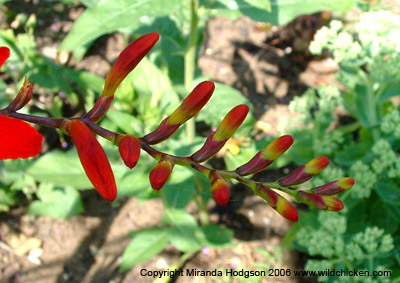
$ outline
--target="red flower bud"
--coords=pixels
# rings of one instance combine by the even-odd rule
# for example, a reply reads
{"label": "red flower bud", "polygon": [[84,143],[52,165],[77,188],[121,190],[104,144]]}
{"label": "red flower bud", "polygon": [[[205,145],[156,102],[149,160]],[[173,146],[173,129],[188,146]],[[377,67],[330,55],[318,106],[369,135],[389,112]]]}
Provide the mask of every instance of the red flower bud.
{"label": "red flower bud", "polygon": [[346,177],[339,180],[334,181],[318,187],[312,188],[310,191],[313,193],[323,195],[334,195],[342,192],[354,186],[355,181],[354,179],[350,177]]}
{"label": "red flower bud", "polygon": [[211,181],[211,188],[212,194],[216,202],[220,205],[224,206],[228,204],[230,196],[229,184],[228,181],[215,171],[213,171],[210,175],[209,177]]}
{"label": "red flower bud", "polygon": [[319,209],[331,211],[338,211],[343,210],[344,206],[343,202],[339,199],[335,197],[309,193],[303,191],[299,191],[296,199],[300,202],[304,203],[311,206],[315,207]]}
{"label": "red flower bud", "polygon": [[236,169],[237,173],[243,176],[256,173],[266,168],[276,159],[280,156],[292,145],[294,140],[292,136],[288,135],[284,135],[274,141],[266,147],[261,151],[256,154],[250,161]]}
{"label": "red flower bud", "polygon": [[242,104],[244,105],[239,105],[234,108],[228,113],[220,124],[216,131],[211,134],[207,139],[204,145],[196,152],[192,155],[192,159],[197,162],[202,162],[210,158],[216,154],[224,145],[228,139],[232,136],[237,129],[243,122],[249,110],[249,106]]}
{"label": "red flower bud", "polygon": [[120,154],[122,159],[127,167],[131,169],[136,166],[137,163],[139,159],[140,155],[141,144],[139,139],[132,135],[122,135],[118,138],[117,142],[119,149]]}
{"label": "red flower bud", "polygon": [[293,222],[297,222],[299,217],[297,209],[286,199],[274,191],[267,187],[263,185],[259,184],[260,185],[257,185],[255,193],[262,198],[274,209],[280,214],[287,219]]}
{"label": "red flower bud", "polygon": [[215,84],[211,81],[204,81],[196,86],[190,94],[183,100],[181,104],[171,115],[168,121],[168,125],[174,125],[178,124],[181,125],[194,116],[201,110],[210,99],[215,88]]}
{"label": "red flower bud", "polygon": [[163,141],[168,138],[176,132],[180,126],[199,112],[209,100],[214,90],[215,86],[213,82],[209,81],[205,81],[196,86],[194,90],[184,99],[182,103],[172,114],[172,115],[164,119],[157,129],[143,137],[144,141],[145,141],[149,144],[155,144]]}
{"label": "red flower bud", "polygon": [[76,146],[79,157],[83,167],[90,181],[102,197],[109,201],[114,201],[117,194],[117,190],[114,175],[105,152],[88,126],[84,123],[78,120],[74,120],[70,122],[69,131],[74,143]]}
{"label": "red flower bud", "polygon": [[9,58],[10,54],[10,49],[8,47],[2,46],[4,47],[0,47],[0,68],[1,68],[5,61]]}
{"label": "red flower bud", "polygon": [[8,107],[9,110],[13,112],[18,110],[25,106],[32,98],[33,94],[33,84],[28,81],[26,76],[25,75],[24,83],[15,99],[14,99]]}
{"label": "red flower bud", "polygon": [[40,153],[43,138],[36,130],[27,123],[23,121],[16,119],[0,115],[0,160],[9,159],[13,159],[33,157]]}
{"label": "red flower bud", "polygon": [[279,181],[280,185],[285,187],[298,185],[307,181],[317,174],[324,170],[328,166],[329,162],[328,158],[324,156],[319,157],[315,158],[306,164],[301,166],[296,169],[291,173],[283,178]]}
{"label": "red flower bud", "polygon": [[147,54],[159,39],[159,34],[154,32],[147,34],[140,37],[128,45],[121,53],[112,67],[106,78],[104,89],[101,96],[112,96],[115,92],[119,85],[122,81],[137,65]]}
{"label": "red flower bud", "polygon": [[154,190],[160,190],[165,184],[169,178],[172,172],[174,166],[173,162],[164,157],[159,162],[151,171],[149,177],[151,185]]}
{"label": "red flower bud", "polygon": [[215,132],[213,139],[216,141],[225,141],[229,139],[235,132],[243,122],[247,115],[249,111],[249,107],[247,105],[243,104],[235,107],[227,114]]}

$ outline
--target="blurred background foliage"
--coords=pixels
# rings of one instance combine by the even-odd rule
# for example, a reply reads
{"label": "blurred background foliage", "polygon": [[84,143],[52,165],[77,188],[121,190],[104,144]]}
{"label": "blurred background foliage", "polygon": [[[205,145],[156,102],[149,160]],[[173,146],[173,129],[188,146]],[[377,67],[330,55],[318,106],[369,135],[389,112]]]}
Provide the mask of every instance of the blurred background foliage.
{"label": "blurred background foliage", "polygon": [[[310,255],[305,269],[314,270],[336,269],[393,270],[393,278],[399,281],[400,249],[400,110],[399,106],[400,76],[400,16],[389,12],[377,1],[340,0],[336,1],[187,0],[134,0],[81,0],[85,10],[74,23],[58,49],[56,62],[39,53],[35,39],[37,19],[34,14],[7,12],[7,21],[13,23],[10,28],[0,30],[0,45],[11,48],[11,56],[2,69],[0,85],[0,107],[5,107],[10,102],[26,75],[35,85],[35,99],[25,111],[32,114],[53,117],[81,115],[93,106],[103,87],[104,78],[72,66],[68,62],[82,60],[100,37],[112,33],[123,34],[124,44],[145,33],[155,31],[161,34],[161,40],[150,53],[124,81],[118,90],[112,107],[100,124],[107,129],[142,136],[156,128],[161,120],[170,113],[197,83],[208,78],[202,76],[196,61],[204,39],[204,29],[208,18],[221,15],[235,19],[244,15],[258,21],[284,26],[300,15],[327,10],[335,13],[332,21],[318,30],[307,51],[314,55],[328,52],[340,66],[337,76],[338,84],[318,86],[293,99],[289,106],[291,111],[301,114],[294,120],[290,120],[282,134],[292,134],[296,141],[291,150],[274,164],[270,169],[302,164],[319,155],[327,155],[332,163],[322,174],[312,180],[310,186],[315,186],[347,176],[355,177],[355,187],[341,195],[347,208],[339,213],[322,212],[312,209],[301,212],[300,221],[291,228],[284,241],[286,247],[294,248]],[[160,193],[150,189],[148,175],[155,162],[144,153],[132,172],[125,167],[116,148],[110,142],[100,139],[111,162],[118,186],[118,198],[135,197],[143,201],[160,197],[166,208],[162,227],[142,230],[132,234],[133,240],[124,253],[121,270],[148,259],[161,251],[170,242],[181,252],[199,251],[204,245],[223,248],[232,244],[233,230],[206,223],[199,223],[183,209],[194,199],[204,207],[210,199],[209,183],[187,168],[175,168],[170,180]],[[60,132],[41,129],[46,141],[42,154],[35,159],[0,162],[0,211],[28,204],[28,213],[57,218],[67,218],[82,212],[83,206],[79,190],[91,189],[91,185],[84,172],[69,137]],[[199,148],[206,135],[234,105],[244,103],[254,110],[250,101],[237,90],[218,82],[212,99],[196,117],[197,135],[191,139],[185,129],[179,130],[169,141],[158,146],[165,152],[184,156]],[[250,113],[223,156],[223,166],[229,170],[245,162],[274,138],[255,140],[255,119]],[[340,15],[351,8],[358,10],[362,17],[357,23],[347,22]],[[324,278],[320,281],[365,281],[361,278]],[[47,0],[49,6],[56,2],[67,6],[77,2],[72,0],[56,1]],[[375,277],[368,282],[394,282],[387,278]],[[337,113],[344,113],[345,121]]]}

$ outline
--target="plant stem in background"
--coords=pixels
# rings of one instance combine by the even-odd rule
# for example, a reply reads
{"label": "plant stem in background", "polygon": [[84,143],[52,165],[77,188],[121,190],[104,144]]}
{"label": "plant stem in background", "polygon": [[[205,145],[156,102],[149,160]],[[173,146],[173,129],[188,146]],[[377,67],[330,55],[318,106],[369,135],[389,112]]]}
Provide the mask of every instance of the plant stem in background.
{"label": "plant stem in background", "polygon": [[[191,0],[191,19],[189,39],[187,49],[184,58],[185,65],[184,68],[184,85],[187,90],[191,90],[193,85],[194,75],[196,64],[196,53],[197,41],[198,33],[197,35],[198,25],[198,17],[197,13],[198,5],[198,0]],[[194,141],[195,133],[195,124],[194,120],[189,120],[186,124],[186,128],[187,138],[190,144]]]}

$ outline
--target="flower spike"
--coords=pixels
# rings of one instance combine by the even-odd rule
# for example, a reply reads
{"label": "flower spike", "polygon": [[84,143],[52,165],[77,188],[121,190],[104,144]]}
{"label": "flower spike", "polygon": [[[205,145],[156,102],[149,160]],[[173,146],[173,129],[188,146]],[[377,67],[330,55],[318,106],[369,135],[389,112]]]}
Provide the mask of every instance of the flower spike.
{"label": "flower spike", "polygon": [[169,178],[171,174],[174,167],[174,163],[165,156],[164,156],[155,167],[151,170],[149,178],[150,180],[151,185],[154,190],[160,190],[165,184]]}
{"label": "flower spike", "polygon": [[156,130],[150,133],[143,137],[144,141],[150,144],[155,144],[163,141],[168,138],[176,132],[181,125],[194,116],[201,110],[208,101],[214,91],[215,87],[214,83],[210,81],[204,81],[195,87],[191,93],[185,98],[181,104],[169,117],[165,118]]}
{"label": "flower spike", "polygon": [[334,195],[342,192],[349,189],[354,186],[355,182],[355,180],[354,179],[350,177],[346,177],[339,180],[334,181],[321,186],[310,189],[310,192],[313,193],[323,195]]}
{"label": "flower spike", "polygon": [[259,196],[265,200],[268,204],[280,214],[287,219],[293,222],[297,222],[298,220],[298,212],[297,210],[288,200],[269,188],[263,185],[259,184],[258,184],[255,191],[255,194]]}
{"label": "flower spike", "polygon": [[303,191],[299,191],[296,200],[319,209],[331,211],[338,211],[343,210],[344,206],[343,202],[339,199],[335,197],[309,193]]}
{"label": "flower spike", "polygon": [[27,123],[23,121],[16,119],[0,115],[0,160],[9,159],[27,158],[36,156],[40,153],[42,144],[43,138],[36,130]]}
{"label": "flower spike", "polygon": [[288,135],[285,135],[280,137],[274,141],[262,150],[255,155],[250,161],[243,165],[237,168],[236,171],[239,175],[244,176],[251,174],[257,173],[266,168],[276,159],[280,156],[292,145],[294,140],[292,136]]}
{"label": "flower spike", "polygon": [[141,147],[140,140],[134,136],[132,135],[122,135],[117,138],[117,143],[121,157],[127,167],[131,169],[136,166],[137,163],[140,156],[140,151]]}
{"label": "flower spike", "polygon": [[78,120],[74,120],[69,123],[69,132],[77,149],[80,160],[85,171],[90,181],[102,197],[109,201],[114,201],[117,194],[117,190],[114,175],[105,152],[88,126],[84,123]]}
{"label": "flower spike", "polygon": [[281,186],[285,187],[298,185],[303,183],[307,181],[317,174],[324,170],[328,166],[329,162],[328,158],[324,156],[320,156],[310,161],[306,164],[299,167],[292,172],[288,175],[282,178],[279,182]]}
{"label": "flower spike", "polygon": [[190,157],[197,162],[202,162],[212,157],[223,147],[226,142],[234,133],[243,122],[247,115],[249,110],[249,106],[243,104],[235,107],[228,113],[220,124],[216,131],[211,134],[207,139],[202,148],[201,148]]}
{"label": "flower spike", "polygon": [[230,196],[229,183],[226,179],[221,176],[218,172],[214,171],[212,171],[209,176],[211,183],[212,188],[211,189],[213,197],[218,204],[224,206],[228,204]]}

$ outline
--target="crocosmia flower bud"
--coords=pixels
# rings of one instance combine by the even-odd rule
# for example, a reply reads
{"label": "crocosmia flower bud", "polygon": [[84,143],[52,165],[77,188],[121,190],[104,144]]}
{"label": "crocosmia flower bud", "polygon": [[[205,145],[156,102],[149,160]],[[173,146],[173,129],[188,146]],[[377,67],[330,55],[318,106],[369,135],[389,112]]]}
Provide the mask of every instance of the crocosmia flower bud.
{"label": "crocosmia flower bud", "polygon": [[280,156],[292,145],[294,140],[292,136],[288,135],[284,135],[274,141],[265,148],[256,154],[250,161],[236,169],[237,173],[243,176],[256,173],[266,168],[276,159]]}
{"label": "crocosmia flower bud", "polygon": [[43,138],[36,130],[27,123],[23,121],[16,119],[0,115],[0,160],[9,159],[27,158],[36,156],[40,153],[42,144]]}
{"label": "crocosmia flower bud", "polygon": [[210,81],[204,81],[196,86],[190,94],[184,99],[179,107],[173,112],[169,118],[168,123],[170,125],[174,125],[179,124],[181,125],[196,115],[205,105],[210,99],[215,88],[215,84]]}
{"label": "crocosmia flower bud", "polygon": [[134,136],[132,135],[120,135],[122,136],[118,137],[117,142],[119,149],[120,154],[122,159],[127,167],[131,169],[136,166],[140,156],[140,151],[141,147],[140,140]]}
{"label": "crocosmia flower bud", "polygon": [[285,187],[298,185],[303,183],[307,181],[317,174],[324,170],[328,166],[329,162],[328,158],[324,156],[319,157],[315,158],[306,164],[299,167],[292,172],[288,175],[284,177],[279,181],[280,185]]}
{"label": "crocosmia flower bud", "polygon": [[211,134],[207,139],[203,147],[196,152],[192,155],[192,159],[197,162],[202,162],[212,157],[223,147],[226,142],[234,133],[243,122],[249,110],[249,106],[242,104],[244,105],[239,105],[234,108],[228,113],[220,124],[216,131]]}
{"label": "crocosmia flower bud", "polygon": [[25,106],[32,98],[33,94],[33,84],[28,81],[26,76],[25,75],[24,83],[15,99],[14,99],[8,107],[9,110],[13,112],[18,110]]}
{"label": "crocosmia flower bud", "polygon": [[137,65],[147,54],[156,43],[159,38],[159,33],[153,32],[142,36],[135,40],[126,47],[121,53],[112,67],[109,73],[106,78],[104,89],[101,96],[113,96],[117,88],[123,80]]}
{"label": "crocosmia flower bud", "polygon": [[151,185],[154,190],[160,190],[165,184],[169,178],[172,172],[174,165],[174,163],[164,156],[155,167],[151,170],[149,178],[150,180]]}
{"label": "crocosmia flower bud", "polygon": [[117,189],[115,179],[109,162],[105,152],[88,126],[84,123],[78,120],[72,120],[69,125],[69,132],[77,149],[78,154],[83,167],[90,181],[102,197],[109,201],[114,201],[117,194]]}
{"label": "crocosmia flower bud", "polygon": [[257,185],[255,193],[262,198],[274,209],[280,214],[287,219],[293,222],[297,222],[299,217],[297,209],[286,199],[274,191],[267,187],[263,185],[259,184],[260,185]]}
{"label": "crocosmia flower bud", "polygon": [[338,211],[343,210],[344,206],[343,202],[339,199],[335,197],[309,193],[301,191],[299,191],[296,199],[301,202],[319,209],[331,211]]}
{"label": "crocosmia flower bud", "polygon": [[350,177],[346,177],[339,180],[334,181],[318,187],[312,188],[310,191],[313,193],[323,195],[334,195],[342,192],[349,189],[354,186],[355,182],[355,180],[354,179]]}
{"label": "crocosmia flower bud", "polygon": [[230,196],[229,183],[229,182],[218,173],[215,171],[211,172],[209,178],[211,181],[211,188],[212,194],[216,202],[220,205],[224,206],[228,204]]}
{"label": "crocosmia flower bud", "polygon": [[215,88],[214,82],[209,81],[205,81],[196,86],[190,94],[184,99],[182,103],[172,114],[172,115],[164,119],[157,129],[143,137],[144,141],[145,141],[149,144],[155,144],[163,141],[168,138],[172,135],[178,130],[180,126],[199,112],[209,100]]}

